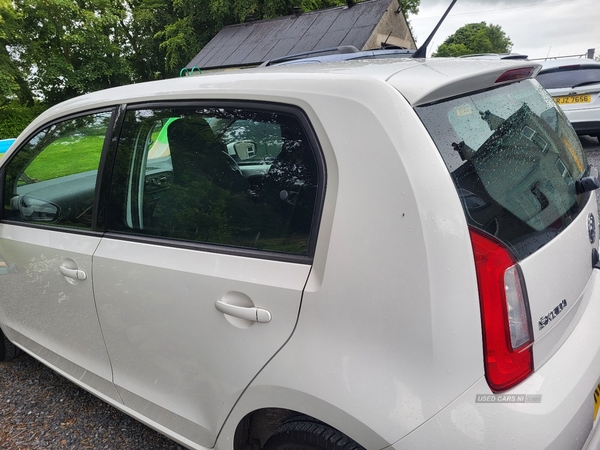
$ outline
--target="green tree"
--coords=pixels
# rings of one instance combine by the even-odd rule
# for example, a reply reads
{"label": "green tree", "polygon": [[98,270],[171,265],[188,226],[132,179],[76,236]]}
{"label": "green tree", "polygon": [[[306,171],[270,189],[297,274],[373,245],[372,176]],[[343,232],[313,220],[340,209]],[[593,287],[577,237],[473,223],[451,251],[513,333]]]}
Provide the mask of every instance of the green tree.
{"label": "green tree", "polygon": [[512,42],[499,25],[487,25],[486,22],[468,24],[458,29],[455,33],[448,37],[432,56],[435,57],[454,57],[468,54],[489,53],[508,53],[512,48]]}
{"label": "green tree", "polygon": [[83,93],[128,82],[131,78],[121,56],[122,41],[116,30],[117,20],[126,13],[108,0],[14,0],[15,9],[20,12],[19,27],[13,34],[10,44],[10,51],[15,55],[13,59],[27,78],[32,90],[50,105]]}
{"label": "green tree", "polygon": [[173,21],[173,0],[14,0],[12,14],[6,4],[10,0],[0,0],[2,18],[6,16],[10,27],[3,27],[3,32],[0,36],[0,67],[11,65],[21,77],[14,76],[11,83],[3,77],[0,81],[0,92],[14,90],[20,80],[26,80],[25,85],[46,103],[50,105],[87,92],[138,81],[144,81],[166,77],[169,73],[165,64],[165,52],[160,49],[160,41],[155,35]]}
{"label": "green tree", "polygon": [[174,74],[173,72],[168,70],[165,62],[166,52],[160,47],[161,41],[158,36],[165,28],[175,20],[173,0],[122,0],[127,14],[120,16],[117,31],[121,36],[121,50],[130,70],[132,81],[147,81],[165,78]]}
{"label": "green tree", "polygon": [[414,15],[418,14],[419,10],[420,2],[420,0],[399,0],[399,5],[405,16],[408,20],[409,15],[413,14]]}
{"label": "green tree", "polygon": [[34,102],[33,96],[28,84],[15,62],[13,56],[9,51],[9,44],[11,37],[19,27],[19,16],[10,0],[0,0],[0,106],[7,104],[17,99],[21,104],[31,106]]}

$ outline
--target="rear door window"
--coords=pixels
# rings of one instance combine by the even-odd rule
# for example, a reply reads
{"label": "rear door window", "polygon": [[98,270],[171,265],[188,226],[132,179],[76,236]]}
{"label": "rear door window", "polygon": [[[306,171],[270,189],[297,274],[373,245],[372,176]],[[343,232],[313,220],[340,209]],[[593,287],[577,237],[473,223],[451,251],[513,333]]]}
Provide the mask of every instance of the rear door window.
{"label": "rear door window", "polygon": [[126,114],[118,149],[109,216],[109,230],[174,240],[307,256],[314,241],[318,212],[318,201],[323,185],[314,139],[309,138],[307,122],[301,119],[301,114],[287,109],[196,107],[171,108],[153,107],[129,110]]}
{"label": "rear door window", "polygon": [[587,196],[576,193],[575,182],[586,173],[587,163],[581,145],[570,124],[553,100],[537,82],[530,80],[488,91],[416,108],[417,112],[433,138],[451,174],[462,202],[469,224],[495,236],[508,245],[519,259],[534,252],[563,230],[579,212]]}

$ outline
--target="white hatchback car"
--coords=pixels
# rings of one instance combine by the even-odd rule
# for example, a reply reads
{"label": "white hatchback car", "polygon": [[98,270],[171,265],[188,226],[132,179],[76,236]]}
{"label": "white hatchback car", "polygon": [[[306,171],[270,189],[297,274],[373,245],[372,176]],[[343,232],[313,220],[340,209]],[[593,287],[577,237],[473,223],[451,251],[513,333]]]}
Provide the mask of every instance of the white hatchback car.
{"label": "white hatchback car", "polygon": [[596,136],[600,141],[600,62],[594,60],[581,58],[567,58],[563,59],[542,61],[542,69],[537,76],[537,80],[544,86],[555,100],[562,108],[578,134]]}
{"label": "white hatchback car", "polygon": [[534,78],[540,66],[529,61],[425,60],[403,59],[293,65],[182,78],[112,89],[70,100],[45,112],[24,131],[1,161],[0,255],[5,268],[0,277],[0,324],[5,338],[0,356],[7,361],[23,350],[90,392],[191,449],[254,449],[359,450],[432,448],[473,449],[590,449],[599,447],[600,363],[600,284],[596,171],[588,165],[577,136],[558,106]]}

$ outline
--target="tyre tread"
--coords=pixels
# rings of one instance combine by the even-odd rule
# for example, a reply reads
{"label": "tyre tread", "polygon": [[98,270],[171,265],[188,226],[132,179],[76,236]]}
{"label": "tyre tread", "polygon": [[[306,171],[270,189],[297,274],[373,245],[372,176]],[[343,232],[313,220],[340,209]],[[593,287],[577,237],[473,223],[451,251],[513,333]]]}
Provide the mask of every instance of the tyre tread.
{"label": "tyre tread", "polygon": [[263,450],[365,450],[364,448],[339,431],[315,419],[305,417],[301,419],[294,416],[293,420],[289,420],[283,423],[267,441]]}
{"label": "tyre tread", "polygon": [[0,343],[0,361],[5,362],[10,361],[18,357],[23,353],[22,350],[5,337],[6,336],[0,331],[1,336],[2,340]]}

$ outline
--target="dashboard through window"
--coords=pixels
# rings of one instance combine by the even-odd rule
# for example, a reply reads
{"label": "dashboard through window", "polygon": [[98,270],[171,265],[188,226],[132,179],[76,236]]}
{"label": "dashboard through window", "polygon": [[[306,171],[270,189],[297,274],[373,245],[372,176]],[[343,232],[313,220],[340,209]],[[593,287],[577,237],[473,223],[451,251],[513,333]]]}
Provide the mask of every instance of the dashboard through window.
{"label": "dashboard through window", "polygon": [[109,230],[186,241],[307,256],[313,227],[320,176],[314,147],[308,137],[302,123],[294,114],[249,108],[190,107],[186,108],[151,108],[130,110],[126,114],[121,133],[111,193],[111,207],[109,213]]}

